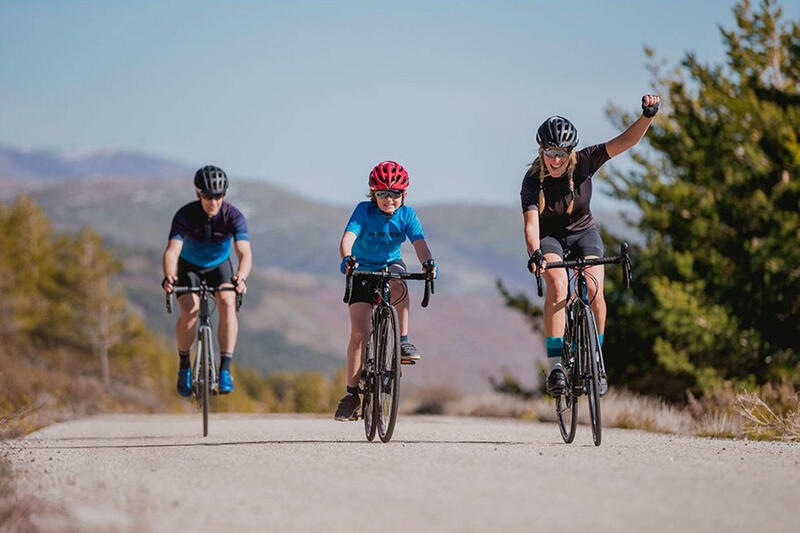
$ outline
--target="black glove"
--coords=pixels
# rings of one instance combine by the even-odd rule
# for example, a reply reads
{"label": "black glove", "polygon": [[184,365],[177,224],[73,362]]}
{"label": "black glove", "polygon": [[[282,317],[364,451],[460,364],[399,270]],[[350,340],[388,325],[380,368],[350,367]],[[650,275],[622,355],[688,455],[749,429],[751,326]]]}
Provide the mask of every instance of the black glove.
{"label": "black glove", "polygon": [[538,267],[544,259],[541,249],[536,249],[530,257],[527,264],[528,270],[532,273],[534,273],[534,266]]}
{"label": "black glove", "polygon": [[659,110],[660,102],[656,102],[654,105],[646,106],[644,104],[644,98],[643,96],[642,108],[644,117],[651,118],[655,116]]}

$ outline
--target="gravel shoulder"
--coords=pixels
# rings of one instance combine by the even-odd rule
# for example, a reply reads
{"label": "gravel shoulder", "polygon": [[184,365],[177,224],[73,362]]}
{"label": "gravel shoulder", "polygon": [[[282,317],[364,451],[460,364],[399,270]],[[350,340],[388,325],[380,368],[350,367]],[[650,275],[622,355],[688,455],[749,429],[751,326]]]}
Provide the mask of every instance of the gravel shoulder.
{"label": "gravel shoulder", "polygon": [[684,438],[626,430],[605,429],[602,447],[593,447],[589,427],[579,426],[575,444],[563,445],[555,425],[504,419],[401,416],[391,444],[367,443],[360,423],[336,423],[329,416],[213,415],[209,438],[201,438],[199,415],[115,415],[96,417],[54,425],[21,439],[2,443],[2,453],[11,461],[18,493],[63,511],[59,518],[33,515],[33,521],[46,530],[115,531],[389,531],[554,531],[561,530],[681,532],[704,531],[798,531],[800,485],[800,446],[794,444]]}

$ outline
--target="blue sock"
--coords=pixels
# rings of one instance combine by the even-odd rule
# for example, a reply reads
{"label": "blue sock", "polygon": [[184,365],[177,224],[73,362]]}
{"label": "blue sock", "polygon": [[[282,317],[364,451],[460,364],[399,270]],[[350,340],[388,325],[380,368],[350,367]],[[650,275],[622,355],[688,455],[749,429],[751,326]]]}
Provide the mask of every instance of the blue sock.
{"label": "blue sock", "polygon": [[400,337],[400,341],[403,342],[408,342],[408,335],[401,335]]}
{"label": "blue sock", "polygon": [[600,333],[599,336],[599,342],[601,347],[602,347],[604,338],[604,333]]}
{"label": "blue sock", "polygon": [[563,337],[545,337],[549,370],[552,370],[558,363],[560,365],[563,346]]}

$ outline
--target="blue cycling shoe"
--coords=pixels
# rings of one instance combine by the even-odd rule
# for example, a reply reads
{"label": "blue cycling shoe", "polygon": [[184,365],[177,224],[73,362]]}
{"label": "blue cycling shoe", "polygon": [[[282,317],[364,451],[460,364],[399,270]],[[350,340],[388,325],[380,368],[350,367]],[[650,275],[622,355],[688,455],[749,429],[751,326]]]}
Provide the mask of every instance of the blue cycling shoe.
{"label": "blue cycling shoe", "polygon": [[233,380],[231,374],[228,370],[221,370],[219,378],[219,394],[227,394],[233,391],[234,387]]}
{"label": "blue cycling shoe", "polygon": [[192,395],[191,370],[189,367],[184,369],[179,369],[178,374],[177,386],[177,390],[180,396],[184,397],[188,397]]}

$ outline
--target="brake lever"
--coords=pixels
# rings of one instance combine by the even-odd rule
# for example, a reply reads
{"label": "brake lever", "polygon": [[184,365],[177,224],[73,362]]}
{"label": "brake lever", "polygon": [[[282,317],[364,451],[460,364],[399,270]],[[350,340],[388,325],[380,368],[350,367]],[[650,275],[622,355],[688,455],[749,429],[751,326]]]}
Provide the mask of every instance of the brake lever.
{"label": "brake lever", "polygon": [[624,288],[629,289],[631,285],[632,279],[632,271],[630,258],[628,254],[628,244],[624,242],[620,244],[621,259],[622,257],[623,280]]}
{"label": "brake lever", "polygon": [[172,299],[173,293],[170,292],[165,294],[166,303],[166,307],[168,314],[172,314]]}

